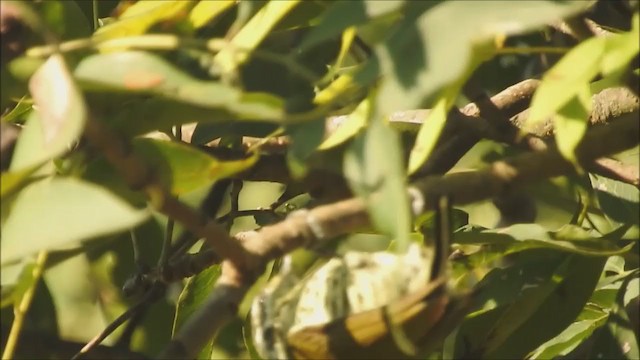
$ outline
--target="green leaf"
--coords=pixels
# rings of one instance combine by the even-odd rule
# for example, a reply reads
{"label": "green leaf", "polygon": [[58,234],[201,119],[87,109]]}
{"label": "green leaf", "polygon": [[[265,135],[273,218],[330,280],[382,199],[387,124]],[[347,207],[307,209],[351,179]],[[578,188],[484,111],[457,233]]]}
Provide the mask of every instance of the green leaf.
{"label": "green leaf", "polygon": [[258,157],[257,153],[245,159],[233,161],[220,161],[214,157],[185,144],[169,141],[139,138],[133,141],[134,151],[151,167],[173,194],[178,195],[186,193],[220,179],[228,177],[247,169],[253,165]]}
{"label": "green leaf", "polygon": [[[254,164],[259,155],[255,154],[244,159],[225,161],[220,160],[193,147],[181,143],[145,138],[137,138],[132,140],[133,153],[153,169],[153,173],[172,194],[181,196],[208,185],[215,181],[225,178],[249,168]],[[105,158],[98,158],[88,164],[83,177],[87,180],[107,187],[112,191],[133,204],[145,205],[146,199],[141,193],[133,191]]]}
{"label": "green leaf", "polygon": [[409,157],[408,172],[412,174],[419,169],[422,164],[426,161],[434,148],[442,130],[446,122],[448,111],[453,102],[453,96],[443,96],[436,104],[423,123],[418,133],[416,140]]}
{"label": "green leaf", "polygon": [[343,143],[354,136],[365,126],[368,115],[370,111],[370,101],[366,99],[361,102],[351,114],[342,116],[334,117],[329,120],[331,122],[331,126],[336,126],[335,130],[326,138],[319,147],[320,150],[328,149]]}
{"label": "green leaf", "polygon": [[[221,266],[212,266],[188,280],[178,300],[174,320],[172,334],[176,334],[196,310],[200,308],[202,304],[211,292],[217,280],[221,273]],[[212,338],[207,343],[200,352],[197,359],[209,359],[213,347],[214,339]]]}
{"label": "green leaf", "polygon": [[[614,244],[620,236],[609,236],[597,237],[587,234],[582,229],[568,224],[560,233],[549,232],[543,227],[537,224],[516,224],[504,229],[483,231],[463,232],[455,234],[455,243],[467,245],[475,244],[485,246],[479,253],[470,255],[469,260],[473,262],[477,260],[483,263],[492,258],[536,248],[548,248],[570,253],[592,256],[610,256],[624,253],[630,250],[633,244],[620,248]],[[570,228],[574,235],[570,235]]]}
{"label": "green leaf", "polygon": [[403,21],[385,41],[374,48],[384,78],[379,94],[379,111],[385,116],[395,111],[419,108],[431,105],[436,96],[445,88],[464,80],[478,64],[492,56],[496,47],[495,40],[511,34],[523,33],[576,13],[588,7],[588,3],[547,1],[515,2],[494,1],[472,2],[449,1],[440,3],[432,2],[409,2],[405,8]]}
{"label": "green leaf", "polygon": [[37,170],[37,166],[31,166],[21,170],[9,172],[4,172],[0,174],[0,199],[4,199],[13,192],[18,189],[25,184],[28,180],[29,176],[33,174]]}
{"label": "green leaf", "polygon": [[628,359],[636,359],[640,358],[640,352],[638,344],[638,338],[631,325],[626,309],[617,303],[615,303],[612,309],[613,314],[618,321],[610,321],[608,324],[609,330],[615,339],[620,350],[619,351]]}
{"label": "green leaf", "polygon": [[629,224],[640,225],[640,191],[635,186],[610,179],[601,176],[590,174],[590,178],[598,200],[600,207],[604,212],[606,217],[617,224]]}
{"label": "green leaf", "polygon": [[43,133],[39,146],[35,144],[28,145],[37,149],[32,152],[30,156],[20,157],[14,160],[11,166],[12,170],[29,167],[62,154],[78,139],[83,130],[86,119],[86,111],[82,96],[76,87],[73,80],[61,55],[52,55],[37,71],[29,81],[29,88],[35,104]]}
{"label": "green leaf", "polygon": [[200,28],[213,20],[234,5],[237,2],[233,0],[219,0],[217,1],[201,1],[196,4],[189,14],[189,20],[194,28]]}
{"label": "green leaf", "polygon": [[70,1],[58,0],[56,1],[47,1],[34,4],[37,11],[42,17],[45,23],[55,32],[59,39],[64,40],[68,40],[87,37],[91,35],[92,30],[89,20],[84,14],[76,1]]}
{"label": "green leaf", "polygon": [[85,87],[102,90],[113,90],[145,93],[158,95],[181,102],[205,108],[223,109],[243,117],[248,118],[274,121],[282,118],[284,110],[282,100],[275,96],[264,93],[244,93],[237,89],[218,82],[197,80],[159,57],[148,52],[134,51],[121,52],[88,56],[76,68],[74,75]]}
{"label": "green leaf", "polygon": [[587,123],[589,115],[591,111],[591,94],[589,89],[589,85],[585,83],[582,89],[578,90],[576,96],[569,100],[558,112],[554,118],[555,132],[555,137],[558,149],[562,155],[576,166],[578,166],[577,160],[575,156],[575,149],[580,142],[587,129]]}
{"label": "green leaf", "polygon": [[[220,73],[225,74],[233,73],[239,65],[243,64],[249,57],[252,50],[254,50],[271,31],[279,21],[289,13],[301,1],[297,0],[292,0],[288,1],[269,1],[259,10],[231,40],[229,46],[221,51],[214,57],[214,61],[217,66]],[[236,49],[243,49],[239,54]]]}
{"label": "green leaf", "polygon": [[560,110],[575,96],[579,96],[581,102],[585,101],[584,96],[585,86],[598,74],[602,57],[606,49],[606,38],[595,37],[582,42],[568,53],[555,65],[545,73],[539,87],[533,96],[529,118],[525,124],[524,131],[530,131],[535,126]]}
{"label": "green leaf", "polygon": [[[4,196],[20,187],[39,168],[49,160],[59,156],[68,151],[82,133],[86,119],[86,113],[84,101],[73,81],[62,56],[57,54],[51,56],[36,72],[29,81],[29,87],[37,110],[31,111],[16,144],[9,171],[2,174],[2,181],[0,196]],[[47,169],[42,169],[39,174],[47,173]]]}
{"label": "green leaf", "polygon": [[623,303],[625,307],[629,305],[630,302],[634,299],[638,298],[640,295],[640,279],[636,274],[636,278],[632,279],[628,282],[626,290],[623,299]]}
{"label": "green leaf", "polygon": [[613,34],[608,37],[607,36],[606,51],[602,59],[602,73],[604,77],[611,74],[619,74],[623,72],[633,58],[637,55],[640,50],[640,46],[637,40],[640,35],[640,16],[637,11],[632,18],[632,31],[624,34]]}
{"label": "green leaf", "polygon": [[1,121],[6,122],[14,123],[19,122],[25,117],[27,116],[32,109],[33,102],[24,95],[18,102],[7,114],[3,114]]}
{"label": "green leaf", "polygon": [[562,333],[540,346],[533,352],[527,356],[527,359],[551,359],[567,355],[585,340],[591,336],[596,329],[604,325],[609,316],[603,312],[601,316],[595,319],[583,320],[575,322],[565,329]]}
{"label": "green leaf", "polygon": [[[226,125],[233,121],[244,119],[226,110],[209,108],[157,97],[145,99],[136,99],[129,103],[120,103],[113,101],[105,106],[104,117],[105,122],[124,135],[132,137],[149,133],[156,130],[165,131],[173,126],[195,123],[207,123],[217,125]],[[109,99],[112,94],[106,93],[95,94]],[[92,101],[88,103],[98,109],[99,105]]]}
{"label": "green leaf", "polygon": [[44,281],[51,294],[58,321],[58,328],[61,335],[85,341],[89,340],[107,326],[108,322],[103,311],[101,301],[96,301],[96,296],[99,292],[98,284],[92,276],[89,260],[85,253],[78,256],[72,257],[54,267],[48,268],[43,275]]}
{"label": "green leaf", "polygon": [[357,0],[351,1],[334,2],[330,6],[323,14],[318,24],[313,27],[300,46],[301,51],[304,51],[323,41],[330,39],[340,34],[349,27],[364,24],[377,17],[383,16],[396,11],[404,6],[405,1],[376,1]]}
{"label": "green leaf", "polygon": [[[25,293],[29,288],[33,286],[34,279],[33,274],[36,265],[35,262],[35,258],[27,258],[20,263],[2,268],[2,301],[0,308],[12,305],[17,306]],[[15,273],[5,278],[4,272],[8,270],[13,273]]]}
{"label": "green leaf", "polygon": [[559,253],[547,250],[535,250],[523,254],[513,265],[505,268],[497,267],[488,272],[477,286],[478,294],[475,300],[474,311],[469,314],[456,335],[453,358],[479,358],[485,343],[487,335],[503,313],[519,299],[523,291],[545,283],[550,277],[554,270],[566,260],[567,256]]}
{"label": "green leaf", "polygon": [[316,120],[294,125],[287,127],[287,131],[292,139],[292,143],[287,152],[287,164],[291,172],[294,177],[301,177],[307,174],[309,158],[315,151],[322,142],[324,136],[325,122],[325,118],[320,118]]}
{"label": "green leaf", "polygon": [[140,223],[149,215],[148,211],[134,209],[104,188],[71,178],[51,178],[39,181],[29,185],[18,194],[8,217],[3,225],[1,262],[3,266],[31,254],[46,250],[52,250],[102,235],[119,232],[131,228]]}
{"label": "green leaf", "polygon": [[524,290],[519,298],[505,311],[494,325],[491,332],[487,336],[484,352],[490,353],[500,347],[516,329],[520,328],[536,311],[540,306],[556,289],[567,275],[570,258],[568,258],[558,266],[546,281],[533,288]]}
{"label": "green leaf", "polygon": [[488,337],[484,353],[486,358],[521,358],[542,343],[555,336],[572,323],[581,311],[595,288],[605,262],[605,258],[595,258],[571,255],[563,264],[556,268],[552,276],[542,285],[523,293],[518,301],[513,304],[508,311],[503,314]]}
{"label": "green leaf", "polygon": [[355,139],[345,152],[344,159],[344,173],[354,193],[366,200],[369,213],[373,222],[378,230],[395,238],[401,252],[409,245],[409,233],[411,218],[405,186],[405,178],[398,134],[379,119],[370,124],[362,134]]}
{"label": "green leaf", "polygon": [[94,38],[103,39],[108,39],[127,36],[139,35],[144,33],[152,26],[160,22],[179,18],[185,15],[190,7],[193,6],[193,1],[176,0],[162,1],[157,1],[143,0],[137,2],[126,9],[117,20],[109,24],[98,29],[94,34]]}

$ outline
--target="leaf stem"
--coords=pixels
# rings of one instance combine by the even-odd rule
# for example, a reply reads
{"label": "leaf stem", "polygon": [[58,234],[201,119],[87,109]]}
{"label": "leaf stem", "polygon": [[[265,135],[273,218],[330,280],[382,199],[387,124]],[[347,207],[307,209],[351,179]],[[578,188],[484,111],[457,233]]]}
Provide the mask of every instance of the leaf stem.
{"label": "leaf stem", "polygon": [[98,0],[92,0],[92,11],[93,29],[94,31],[98,29],[99,25],[98,21],[99,17],[98,10]]}
{"label": "leaf stem", "polygon": [[517,54],[524,55],[544,53],[563,54],[567,53],[571,48],[553,47],[506,47],[497,50],[497,54],[501,55],[510,54]]}
{"label": "leaf stem", "polygon": [[[175,50],[181,47],[186,48],[204,48],[213,53],[217,53],[225,49],[230,49],[235,52],[242,53],[250,53],[255,57],[283,65],[302,78],[312,83],[319,81],[320,77],[309,69],[293,60],[291,57],[267,50],[242,48],[224,39],[216,38],[205,40],[181,38],[174,35],[162,34],[146,34],[148,35],[130,36],[107,39],[98,37],[78,39],[60,43],[58,50],[63,53],[92,48],[96,48],[100,50],[112,50],[130,48],[149,50]],[[26,52],[27,57],[47,57],[57,50],[51,45],[31,47]]]}
{"label": "leaf stem", "polygon": [[14,311],[14,319],[6,344],[5,349],[2,355],[2,359],[11,359],[15,350],[25,317],[34,296],[37,285],[43,273],[48,255],[47,251],[41,251],[38,255],[34,269],[32,271],[32,277],[33,277],[31,286],[26,290],[18,306]]}

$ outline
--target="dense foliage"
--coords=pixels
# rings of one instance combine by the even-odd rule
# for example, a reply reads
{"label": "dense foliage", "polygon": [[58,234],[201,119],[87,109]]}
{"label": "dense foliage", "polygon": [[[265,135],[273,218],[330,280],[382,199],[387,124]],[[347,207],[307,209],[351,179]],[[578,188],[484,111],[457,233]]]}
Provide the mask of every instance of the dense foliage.
{"label": "dense foliage", "polygon": [[[331,324],[289,334],[289,352],[320,357],[343,356],[344,339],[353,337],[347,357],[393,354],[429,359],[480,358],[639,358],[640,257],[639,252],[639,1],[520,1],[246,0],[114,1],[2,1],[1,267],[3,358],[68,358],[81,351],[80,358],[146,358],[158,356],[212,358],[259,357],[252,339],[251,302],[259,293],[264,302],[297,299],[294,284],[263,292],[265,283],[290,266],[305,280],[330,256],[378,251],[396,255],[417,241],[434,250],[449,237],[434,212],[443,197],[452,199],[450,254],[434,251],[432,283],[380,309],[389,322],[377,321],[390,341],[366,347],[376,331],[356,327],[374,318],[374,312],[354,314]],[[362,295],[383,296],[362,286]]]}

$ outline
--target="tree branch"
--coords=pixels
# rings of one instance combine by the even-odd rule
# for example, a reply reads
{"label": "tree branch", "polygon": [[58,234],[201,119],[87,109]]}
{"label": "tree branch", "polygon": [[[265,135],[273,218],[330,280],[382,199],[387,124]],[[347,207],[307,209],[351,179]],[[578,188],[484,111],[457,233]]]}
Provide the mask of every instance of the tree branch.
{"label": "tree branch", "polygon": [[[515,188],[541,179],[574,173],[574,167],[562,157],[554,146],[546,150],[524,154],[505,161],[500,161],[483,170],[428,177],[415,182],[412,186],[419,191],[420,196],[414,196],[412,209],[417,213],[433,209],[439,195],[452,194],[455,205],[465,204],[495,197]],[[263,264],[299,246],[308,246],[313,242],[332,238],[370,225],[364,200],[357,198],[352,198],[335,203],[292,213],[286,220],[251,233],[239,241],[247,251],[261,258]],[[224,262],[222,276],[207,301],[178,332],[176,336],[162,354],[161,358],[192,358],[220,327],[235,316],[237,306],[244,296],[253,278],[244,276],[230,262]],[[632,115],[627,115],[609,125],[592,129],[587,133],[576,150],[578,162],[585,166],[592,164],[595,159],[630,148],[638,144],[639,121]]]}

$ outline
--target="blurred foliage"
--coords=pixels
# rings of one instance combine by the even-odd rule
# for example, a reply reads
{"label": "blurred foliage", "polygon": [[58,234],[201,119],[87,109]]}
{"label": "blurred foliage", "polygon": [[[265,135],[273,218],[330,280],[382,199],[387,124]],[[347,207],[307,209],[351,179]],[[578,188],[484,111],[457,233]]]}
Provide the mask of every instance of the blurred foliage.
{"label": "blurred foliage", "polygon": [[[228,151],[240,151],[242,137],[274,138],[286,134],[290,141],[284,160],[293,179],[291,184],[246,182],[238,195],[228,191],[217,214],[249,212],[227,223],[232,234],[279,221],[291,211],[320,202],[300,179],[319,169],[343,177],[354,194],[366,199],[374,228],[368,233],[349,234],[322,251],[377,250],[406,247],[418,227],[432,228],[432,213],[412,220],[405,190],[410,175],[423,165],[436,146],[450,110],[484,94],[491,96],[524,79],[541,78],[524,130],[551,118],[556,129],[554,140],[565,158],[575,163],[575,149],[587,128],[594,80],[611,87],[623,86],[638,71],[639,1],[405,1],[357,0],[345,1],[49,0],[21,2],[2,1],[2,79],[0,97],[3,125],[10,123],[21,127],[9,165],[1,174],[2,349],[5,354],[10,331],[20,332],[13,358],[69,358],[141,297],[126,298],[121,288],[133,275],[158,263],[171,221],[151,209],[143,195],[127,185],[104,156],[88,146],[81,134],[89,118],[97,117],[133,144],[130,150],[152,168],[165,187],[195,209],[203,202],[212,184],[252,168],[267,148],[242,158],[214,157],[200,147],[214,140]],[[426,359],[477,358],[640,358],[637,315],[640,304],[639,187],[578,169],[580,175],[549,179],[525,188],[538,215],[525,224],[501,224],[501,213],[490,201],[456,208],[455,257],[451,262],[451,287],[461,290],[481,289],[471,311]],[[140,314],[106,338],[95,357],[155,356],[209,294],[221,270],[215,265],[186,280],[174,279]],[[258,357],[248,337],[247,304],[242,305],[239,316],[201,350],[199,358]],[[483,139],[467,152],[451,171],[471,171],[520,152],[508,145]],[[550,25],[587,18],[611,34],[578,40]],[[396,110],[434,109],[419,125],[394,115],[396,125],[409,124],[410,144],[388,120]],[[638,147],[616,156],[623,165],[638,168]],[[327,135],[326,117],[343,114],[336,130]],[[29,345],[33,338],[51,339],[37,354]],[[24,302],[28,309],[23,320],[17,320]],[[191,124],[192,135],[180,133]],[[173,238],[183,230],[176,223]]]}

